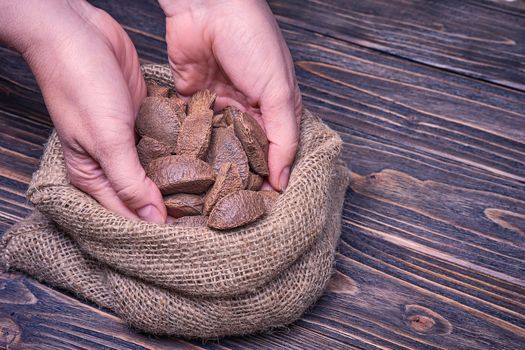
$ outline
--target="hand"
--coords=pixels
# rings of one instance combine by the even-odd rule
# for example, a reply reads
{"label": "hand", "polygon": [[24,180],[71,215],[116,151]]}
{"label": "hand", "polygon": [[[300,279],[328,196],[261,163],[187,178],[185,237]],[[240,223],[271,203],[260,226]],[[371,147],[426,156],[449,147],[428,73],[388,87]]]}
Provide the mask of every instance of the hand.
{"label": "hand", "polygon": [[152,222],[161,223],[166,221],[166,210],[159,190],[146,175],[139,162],[135,147],[134,120],[140,104],[146,93],[135,48],[126,33],[108,14],[95,8],[83,1],[63,1],[59,0],[41,1],[24,0],[24,8],[15,11],[18,17],[14,22],[20,26],[20,31],[13,31],[9,37],[29,63],[37,79],[63,147],[65,161],[71,183],[92,196],[105,207],[128,218],[140,218]]}
{"label": "hand", "polygon": [[176,89],[182,96],[188,96],[200,89],[207,88],[217,93],[216,108],[220,109],[228,105],[234,105],[249,112],[258,120],[265,130],[270,143],[269,148],[269,182],[276,190],[282,190],[287,186],[290,169],[297,150],[299,135],[299,124],[301,109],[301,97],[296,80],[291,56],[273,15],[265,1],[259,0],[228,0],[218,1],[160,0],[159,2],[167,17],[166,32],[169,60],[174,74]]}

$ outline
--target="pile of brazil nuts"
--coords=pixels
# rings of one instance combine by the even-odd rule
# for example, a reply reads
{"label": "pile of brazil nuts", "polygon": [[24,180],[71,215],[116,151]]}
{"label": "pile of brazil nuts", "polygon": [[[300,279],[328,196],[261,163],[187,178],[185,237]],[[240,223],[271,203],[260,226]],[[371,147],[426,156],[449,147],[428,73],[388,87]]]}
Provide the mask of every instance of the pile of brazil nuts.
{"label": "pile of brazil nuts", "polygon": [[231,106],[214,115],[213,106],[216,95],[207,90],[202,90],[194,94],[187,103],[171,92],[169,88],[148,83],[148,95],[141,105],[136,122],[136,131],[139,136],[137,151],[141,163],[145,169],[147,176],[153,180],[163,195],[168,215],[176,219],[173,224],[188,226],[206,226],[220,230],[227,230],[249,224],[269,213],[280,193],[272,190],[260,190],[265,178],[268,174],[267,156],[268,152],[268,142],[264,131],[255,119],[247,113]]}

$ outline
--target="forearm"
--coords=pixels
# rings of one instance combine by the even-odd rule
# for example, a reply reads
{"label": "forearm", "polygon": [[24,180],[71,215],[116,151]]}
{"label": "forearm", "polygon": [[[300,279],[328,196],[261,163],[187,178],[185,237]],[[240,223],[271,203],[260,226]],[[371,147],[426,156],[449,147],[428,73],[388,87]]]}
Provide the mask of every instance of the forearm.
{"label": "forearm", "polygon": [[0,0],[0,44],[12,47],[23,55],[32,47],[44,45],[51,45],[59,40],[63,35],[61,28],[67,27],[67,23],[77,14],[83,12],[84,7],[91,6],[84,1],[52,0]]}
{"label": "forearm", "polygon": [[27,46],[27,34],[25,29],[27,20],[26,8],[27,6],[25,1],[5,0],[0,0],[0,44],[14,48],[18,51],[22,51],[25,46]]}

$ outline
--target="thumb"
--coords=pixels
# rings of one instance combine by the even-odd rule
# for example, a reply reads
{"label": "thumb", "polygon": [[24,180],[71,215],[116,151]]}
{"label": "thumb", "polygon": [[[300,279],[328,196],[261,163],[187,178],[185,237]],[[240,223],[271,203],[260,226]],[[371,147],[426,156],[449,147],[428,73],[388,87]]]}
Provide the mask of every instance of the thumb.
{"label": "thumb", "polygon": [[261,109],[262,117],[269,144],[268,156],[269,178],[269,182],[273,188],[279,191],[284,191],[288,184],[291,169],[297,150],[299,139],[298,110],[300,110],[300,94],[297,98],[293,92],[290,97],[286,97],[281,99],[270,99],[271,104],[265,105],[263,100],[261,103]]}
{"label": "thumb", "polygon": [[139,161],[134,142],[132,137],[128,141],[123,143],[113,142],[111,144],[101,145],[102,152],[96,157],[107,178],[110,185],[122,203],[140,218],[146,221],[156,223],[165,223],[167,214],[160,191],[151,179],[147,177],[145,171]]}

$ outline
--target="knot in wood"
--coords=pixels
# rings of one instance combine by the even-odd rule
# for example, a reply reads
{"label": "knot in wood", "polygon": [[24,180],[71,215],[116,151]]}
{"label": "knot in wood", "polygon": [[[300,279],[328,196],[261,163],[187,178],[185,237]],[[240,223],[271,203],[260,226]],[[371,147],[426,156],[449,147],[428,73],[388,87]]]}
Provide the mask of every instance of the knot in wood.
{"label": "knot in wood", "polygon": [[10,318],[4,315],[0,315],[0,348],[8,348],[19,343],[21,331],[19,326]]}
{"label": "knot in wood", "polygon": [[403,312],[403,321],[412,331],[421,334],[440,334],[442,335],[451,333],[453,328],[450,322],[438,313],[428,308],[418,305],[405,305]]}
{"label": "knot in wood", "polygon": [[412,315],[407,318],[411,328],[417,332],[422,333],[426,333],[431,330],[434,326],[435,325],[435,321],[431,318],[423,315]]}

